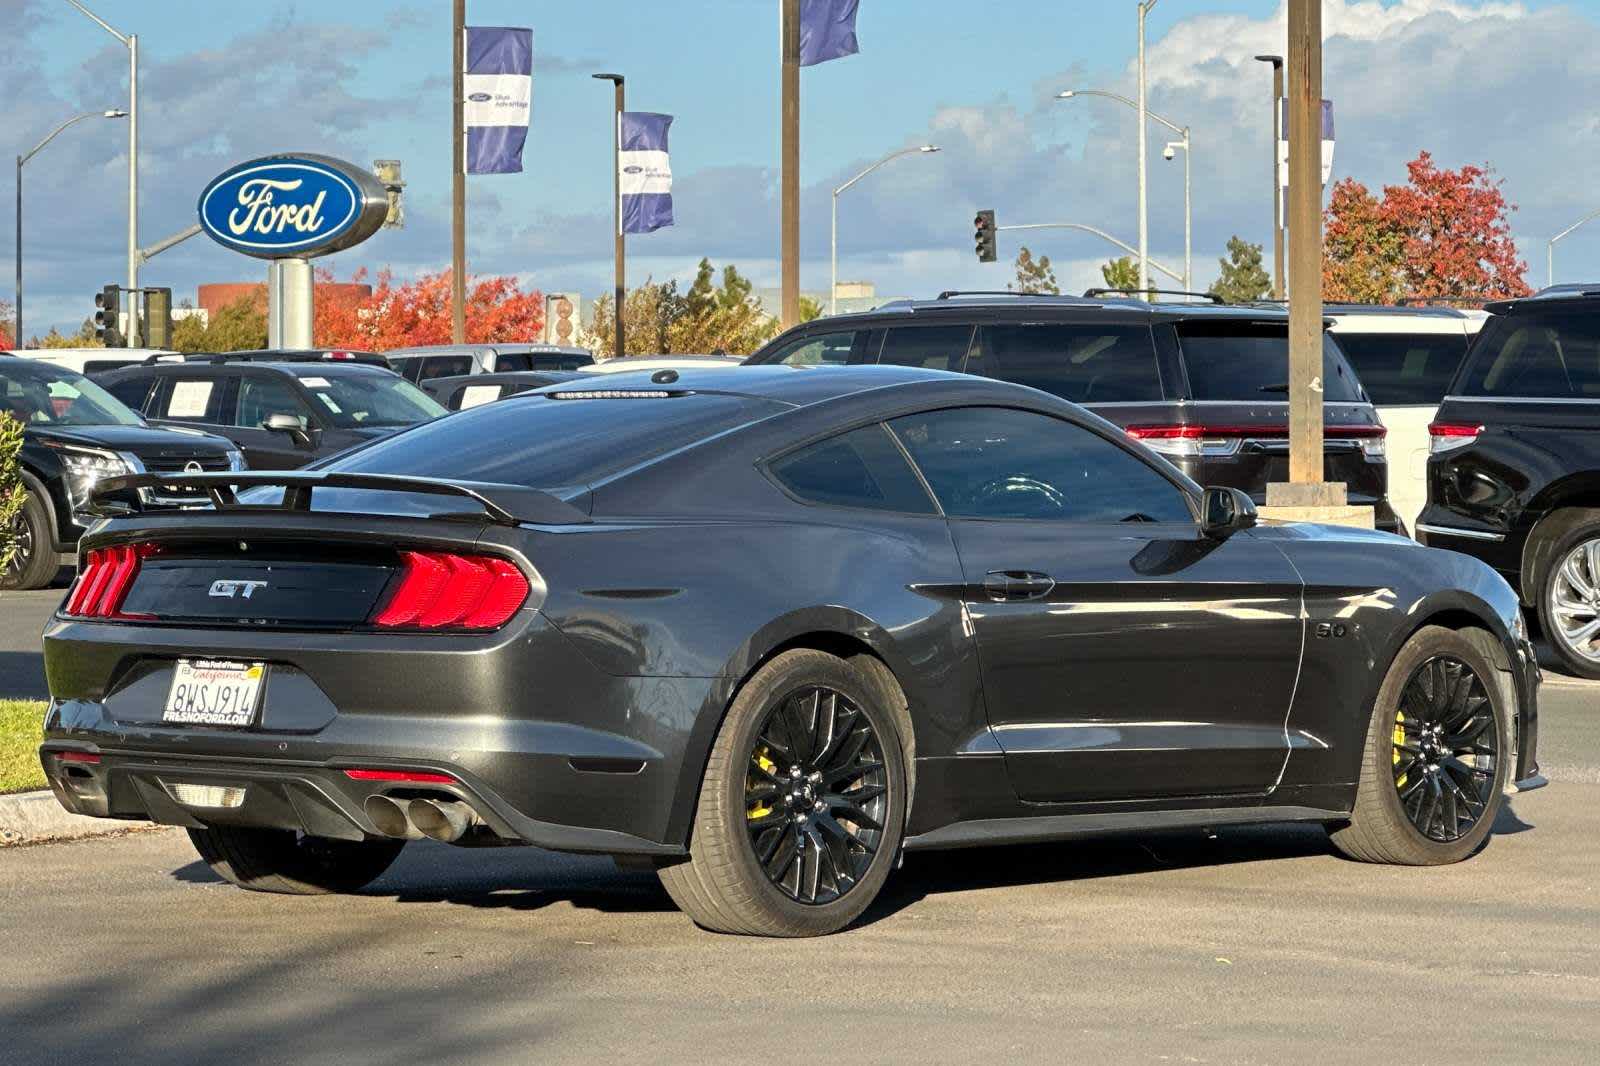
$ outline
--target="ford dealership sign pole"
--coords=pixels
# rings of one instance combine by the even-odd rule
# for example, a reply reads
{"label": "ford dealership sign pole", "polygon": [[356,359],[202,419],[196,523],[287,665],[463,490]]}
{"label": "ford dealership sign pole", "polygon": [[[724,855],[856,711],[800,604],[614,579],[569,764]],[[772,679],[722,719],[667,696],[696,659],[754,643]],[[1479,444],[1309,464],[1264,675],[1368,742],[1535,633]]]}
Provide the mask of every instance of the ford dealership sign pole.
{"label": "ford dealership sign pole", "polygon": [[367,239],[383,225],[389,208],[386,190],[374,175],[347,162],[315,154],[290,154],[264,157],[239,164],[213,179],[201,194],[198,207],[200,227],[219,244],[244,254],[268,260],[268,346],[275,348],[311,348],[313,341],[313,278],[310,259],[350,248]]}

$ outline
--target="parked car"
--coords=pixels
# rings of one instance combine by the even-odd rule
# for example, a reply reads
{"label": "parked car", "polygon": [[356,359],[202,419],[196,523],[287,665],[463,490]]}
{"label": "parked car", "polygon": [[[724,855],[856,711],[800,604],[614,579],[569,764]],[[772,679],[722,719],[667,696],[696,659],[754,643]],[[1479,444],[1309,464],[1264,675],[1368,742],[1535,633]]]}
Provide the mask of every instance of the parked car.
{"label": "parked car", "polygon": [[585,373],[613,373],[649,370],[671,369],[676,370],[713,368],[742,365],[746,360],[741,356],[684,354],[680,355],[657,355],[629,356],[607,359],[579,369]]}
{"label": "parked car", "polygon": [[229,359],[215,362],[162,363],[115,371],[100,378],[107,390],[157,424],[202,428],[234,440],[253,469],[294,468],[446,412],[436,401],[389,370],[355,361],[272,362]]}
{"label": "parked car", "polygon": [[1484,317],[1448,307],[1398,307],[1378,305],[1329,304],[1324,311],[1333,323],[1329,329],[1358,375],[1387,431],[1388,495],[1391,506],[1408,529],[1412,529],[1427,500],[1427,463],[1430,445],[1428,431],[1442,399]]}
{"label": "parked car", "polygon": [[94,347],[96,348],[34,349],[15,350],[12,354],[83,374],[94,376],[117,369],[142,364],[148,361],[180,361],[183,357],[178,353],[170,350],[141,348],[135,349]]}
{"label": "parked car", "polygon": [[1424,543],[1468,553],[1492,565],[1519,591],[1522,601],[1536,610],[1551,646],[1568,669],[1582,677],[1600,678],[1600,289],[1568,290],[1489,305],[1492,317],[1474,343],[1430,427],[1433,453],[1428,464],[1428,505],[1416,526]]}
{"label": "parked car", "polygon": [[52,691],[41,758],[58,799],[76,813],[181,824],[216,874],[246,888],[285,892],[354,890],[380,874],[412,837],[466,844],[524,843],[655,867],[676,904],[707,929],[786,937],[834,932],[861,915],[904,852],[1177,826],[1296,821],[1330,826],[1335,847],[1362,861],[1426,865],[1462,860],[1484,845],[1508,787],[1536,787],[1537,672],[1513,590],[1485,564],[1369,530],[1254,524],[1254,505],[1236,488],[1201,488],[1112,423],[1044,392],[985,379],[888,366],[848,369],[744,368],[617,376],[605,391],[575,380],[419,425],[307,471],[185,476],[180,484],[216,490],[216,507],[177,524],[134,512],[95,529],[80,580],[43,634]]}
{"label": "parked car", "polygon": [[588,349],[536,343],[496,343],[490,344],[432,345],[390,350],[386,355],[392,366],[408,380],[416,383],[437,377],[518,371],[574,371],[595,363],[594,355]]}
{"label": "parked car", "polygon": [[457,375],[423,380],[420,387],[449,411],[466,409],[523,392],[570,380],[579,377],[579,372],[548,371],[544,372],[519,371],[502,373]]}
{"label": "parked car", "polygon": [[354,349],[306,349],[277,348],[273,349],[239,350],[220,353],[189,353],[183,356],[186,361],[197,362],[350,362],[376,366],[391,369],[388,359],[382,354]]}
{"label": "parked car", "polygon": [[[889,364],[964,372],[1028,385],[1083,405],[1123,427],[1126,433],[1156,449],[1197,482],[1243,488],[1258,505],[1265,500],[1267,483],[1288,480],[1288,388],[1287,315],[1282,309],[1189,303],[1153,304],[1127,299],[945,293],[937,300],[893,303],[872,312],[816,319],[782,334],[749,358],[750,365]],[[1356,375],[1333,340],[1324,347],[1325,477],[1347,484],[1351,503],[1374,506],[1378,528],[1398,532],[1402,526],[1387,502],[1386,432]]]}
{"label": "parked car", "polygon": [[[98,481],[130,473],[239,470],[244,465],[238,450],[225,439],[204,433],[153,428],[87,377],[47,362],[0,354],[0,412],[16,417],[25,427],[20,458],[27,499],[14,525],[18,546],[8,566],[0,572],[0,589],[33,589],[45,587],[56,576],[65,555],[73,553],[88,521],[81,513]],[[169,506],[193,505],[203,497],[198,491],[152,487],[144,490],[148,503]]]}

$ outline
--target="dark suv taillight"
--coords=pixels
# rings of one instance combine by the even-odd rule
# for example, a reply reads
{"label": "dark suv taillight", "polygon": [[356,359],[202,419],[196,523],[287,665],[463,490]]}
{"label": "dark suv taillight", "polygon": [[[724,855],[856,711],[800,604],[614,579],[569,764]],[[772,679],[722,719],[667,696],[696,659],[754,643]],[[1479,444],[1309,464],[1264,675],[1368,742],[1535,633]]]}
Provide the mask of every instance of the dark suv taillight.
{"label": "dark suv taillight", "polygon": [[383,628],[491,630],[500,627],[516,613],[528,596],[531,587],[522,572],[508,561],[497,557],[436,552],[401,551],[401,578],[372,621]]}
{"label": "dark suv taillight", "polygon": [[159,547],[151,542],[90,550],[87,554],[85,564],[67,600],[64,613],[75,617],[148,620],[152,616],[140,614],[123,614],[120,608],[139,571],[142,560],[156,553]]}
{"label": "dark suv taillight", "polygon": [[[1238,453],[1246,440],[1283,440],[1289,436],[1288,425],[1262,426],[1187,424],[1129,425],[1124,432],[1130,437],[1143,442],[1156,451],[1169,456],[1201,458],[1206,457],[1226,457]],[[1324,440],[1356,440],[1369,459],[1383,458],[1386,453],[1386,427],[1379,425],[1324,425]]]}
{"label": "dark suv taillight", "polygon": [[1437,454],[1473,444],[1485,428],[1481,424],[1469,423],[1432,422],[1428,428],[1430,443],[1430,454]]}

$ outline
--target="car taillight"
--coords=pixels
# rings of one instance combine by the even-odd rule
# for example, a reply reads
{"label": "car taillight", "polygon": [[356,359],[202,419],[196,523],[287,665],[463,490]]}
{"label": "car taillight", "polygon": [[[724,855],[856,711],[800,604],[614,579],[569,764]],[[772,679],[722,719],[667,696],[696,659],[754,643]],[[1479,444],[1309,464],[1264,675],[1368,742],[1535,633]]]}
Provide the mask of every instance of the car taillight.
{"label": "car taillight", "polygon": [[122,613],[121,607],[138,574],[142,560],[156,553],[158,545],[142,543],[90,550],[87,554],[85,564],[68,598],[64,611],[67,615],[80,617],[148,620],[154,616]]}
{"label": "car taillight", "polygon": [[322,357],[324,360],[333,361],[348,361],[353,360],[357,357],[351,352],[342,350],[326,351]]}
{"label": "car taillight", "polygon": [[1430,442],[1430,454],[1437,454],[1473,444],[1485,427],[1479,424],[1435,422],[1428,426]]}
{"label": "car taillight", "polygon": [[[1126,428],[1126,434],[1165,455],[1191,457],[1230,456],[1236,454],[1246,439],[1283,440],[1290,434],[1286,425],[1254,426],[1187,424],[1168,425],[1134,425]],[[1379,458],[1385,455],[1387,428],[1381,425],[1328,425],[1324,427],[1324,440],[1358,440],[1364,454],[1371,458]]]}
{"label": "car taillight", "polygon": [[501,558],[438,552],[401,551],[401,579],[372,621],[383,628],[493,630],[508,621],[524,603],[530,590],[527,579],[518,568]]}

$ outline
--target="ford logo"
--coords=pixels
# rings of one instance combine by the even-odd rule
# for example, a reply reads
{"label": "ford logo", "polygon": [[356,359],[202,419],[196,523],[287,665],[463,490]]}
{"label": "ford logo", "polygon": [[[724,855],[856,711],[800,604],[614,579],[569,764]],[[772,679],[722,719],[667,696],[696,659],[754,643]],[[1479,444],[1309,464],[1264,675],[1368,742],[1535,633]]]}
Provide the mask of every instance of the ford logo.
{"label": "ford logo", "polygon": [[472,102],[479,103],[489,102],[493,99],[492,94],[481,92],[476,92],[468,95],[467,99]]}
{"label": "ford logo", "polygon": [[308,257],[332,253],[365,240],[381,226],[388,209],[385,190],[375,177],[347,162],[310,154],[265,157],[237,165],[211,181],[200,196],[198,211],[201,228],[217,242],[236,251],[262,258]]}
{"label": "ford logo", "polygon": [[623,168],[623,172],[630,175],[643,173],[645,168],[638,165],[628,165]]}

